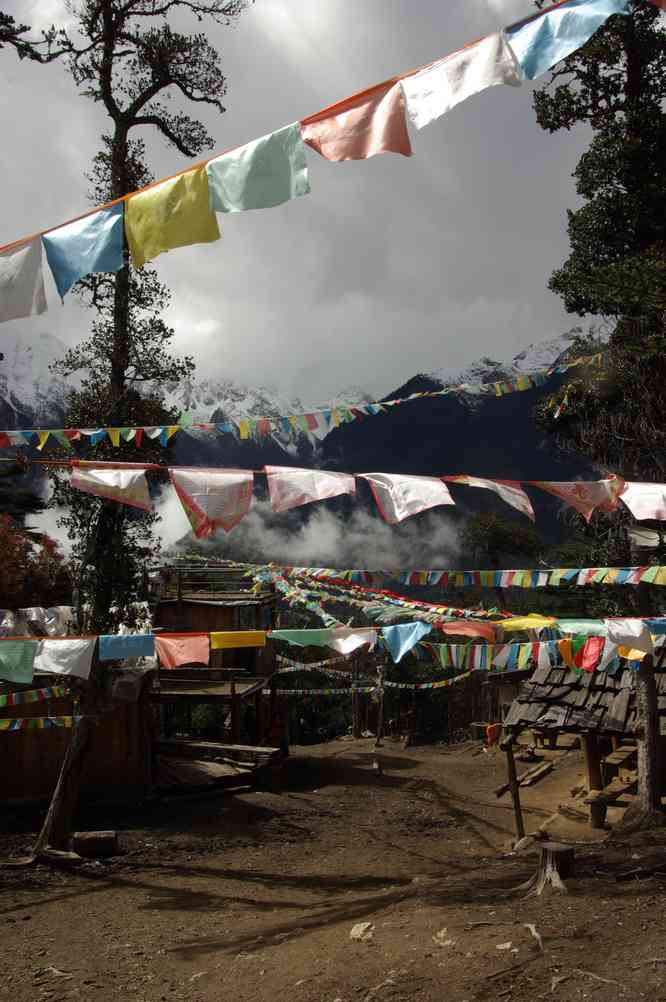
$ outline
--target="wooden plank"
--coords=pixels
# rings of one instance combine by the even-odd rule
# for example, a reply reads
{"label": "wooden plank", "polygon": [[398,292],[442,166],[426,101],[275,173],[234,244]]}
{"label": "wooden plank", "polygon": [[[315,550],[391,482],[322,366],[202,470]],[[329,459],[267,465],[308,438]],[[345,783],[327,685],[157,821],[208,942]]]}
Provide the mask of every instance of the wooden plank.
{"label": "wooden plank", "polygon": [[248,758],[254,760],[264,760],[281,756],[280,749],[268,746],[261,747],[246,745],[227,744],[183,739],[164,739],[156,742],[155,747],[157,752],[162,754],[194,758],[209,756]]}
{"label": "wooden plank", "polygon": [[553,770],[553,762],[546,762],[541,764],[538,768],[525,775],[518,781],[520,786],[528,787],[533,785],[542,779],[542,778]]}
{"label": "wooden plank", "polygon": [[604,722],[604,730],[614,730],[620,732],[624,732],[627,719],[631,692],[625,688],[620,690],[613,699]]}

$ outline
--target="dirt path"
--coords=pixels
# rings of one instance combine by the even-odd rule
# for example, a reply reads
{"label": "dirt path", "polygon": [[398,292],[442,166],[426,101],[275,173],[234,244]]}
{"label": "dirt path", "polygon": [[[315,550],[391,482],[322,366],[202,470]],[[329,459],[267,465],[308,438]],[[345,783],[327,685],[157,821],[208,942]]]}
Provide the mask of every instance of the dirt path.
{"label": "dirt path", "polygon": [[[164,803],[132,819],[98,811],[82,824],[119,829],[126,854],[105,864],[87,864],[73,875],[45,870],[0,871],[0,930],[3,962],[0,995],[15,1002],[130,999],[139,1002],[276,1002],[351,1002],[358,999],[470,1002],[481,998],[578,1000],[583,998],[666,999],[664,884],[659,878],[617,883],[617,870],[666,856],[659,842],[643,840],[602,853],[599,847],[580,848],[577,876],[568,895],[522,902],[506,894],[534,871],[534,858],[507,856],[514,826],[508,797],[498,801],[491,791],[504,780],[504,757],[433,747],[402,750],[390,743],[380,752],[382,774],[372,768],[374,754],[368,742],[341,741],[294,751],[282,794],[257,792]],[[537,828],[576,784],[582,768],[577,753],[559,759],[555,772],[524,796],[528,827]],[[23,851],[31,840],[29,834],[1,837],[3,853]],[[372,939],[356,942],[349,937],[353,925],[371,922]],[[587,839],[593,834],[584,824],[568,834]],[[543,937],[541,953],[527,923]]]}

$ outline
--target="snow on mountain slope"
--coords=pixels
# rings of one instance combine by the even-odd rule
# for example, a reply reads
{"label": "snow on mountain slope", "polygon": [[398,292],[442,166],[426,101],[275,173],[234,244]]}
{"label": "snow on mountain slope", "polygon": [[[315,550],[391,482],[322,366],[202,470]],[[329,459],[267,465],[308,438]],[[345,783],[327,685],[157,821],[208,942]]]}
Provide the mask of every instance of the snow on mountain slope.
{"label": "snow on mountain slope", "polygon": [[516,376],[548,368],[557,363],[570,349],[578,334],[568,332],[528,346],[516,355],[512,360],[503,362],[487,356],[480,359],[463,368],[451,367],[444,367],[425,374],[430,379],[440,384],[444,387],[458,385],[462,383],[479,383],[509,380]]}
{"label": "snow on mountain slope", "polygon": [[[60,420],[67,388],[78,385],[76,377],[66,380],[50,371],[50,365],[64,354],[66,347],[56,336],[43,333],[29,342],[13,336],[0,337],[0,350],[5,356],[0,362],[0,407],[9,426],[16,427],[20,421],[39,426],[47,426]],[[245,416],[275,418],[281,416],[370,401],[376,398],[358,386],[346,387],[324,402],[292,397],[273,386],[253,387],[243,386],[230,379],[197,378],[166,385],[162,389],[167,403],[194,422],[237,420]],[[443,387],[465,383],[480,383],[506,379],[551,366],[569,350],[576,335],[569,332],[529,346],[506,363],[487,356],[460,368],[440,368],[424,375]]]}

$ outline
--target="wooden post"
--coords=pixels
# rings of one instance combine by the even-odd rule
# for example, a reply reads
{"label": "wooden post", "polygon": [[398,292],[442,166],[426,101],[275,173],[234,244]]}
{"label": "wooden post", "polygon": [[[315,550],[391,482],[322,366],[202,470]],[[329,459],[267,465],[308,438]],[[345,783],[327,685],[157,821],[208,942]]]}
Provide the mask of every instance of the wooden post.
{"label": "wooden post", "polygon": [[582,741],[584,754],[588,776],[588,790],[603,790],[603,784],[600,752],[596,734],[587,731],[582,737]]}
{"label": "wooden post", "polygon": [[255,695],[255,723],[253,739],[256,746],[260,746],[262,737],[262,692],[260,688]]}
{"label": "wooden post", "polygon": [[517,778],[513,748],[516,738],[516,734],[510,734],[506,740],[502,743],[501,748],[506,752],[508,781],[513,803],[517,839],[524,838],[525,831],[520,801],[519,786]]}
{"label": "wooden post", "polygon": [[360,713],[360,695],[356,689],[358,681],[358,662],[355,662],[353,670],[352,689],[352,736],[355,738],[360,738],[362,733]]}
{"label": "wooden post", "polygon": [[381,747],[384,730],[384,665],[379,665],[377,671],[378,703],[377,730],[375,747]]}
{"label": "wooden post", "polygon": [[639,781],[638,796],[639,809],[647,816],[661,809],[661,781],[659,765],[659,749],[660,733],[658,713],[658,702],[652,656],[647,655],[639,664],[636,674],[636,692],[638,712],[637,749],[638,777]]}
{"label": "wooden post", "polygon": [[241,733],[240,732],[240,700],[235,687],[235,682],[231,681],[231,744],[240,744]]}

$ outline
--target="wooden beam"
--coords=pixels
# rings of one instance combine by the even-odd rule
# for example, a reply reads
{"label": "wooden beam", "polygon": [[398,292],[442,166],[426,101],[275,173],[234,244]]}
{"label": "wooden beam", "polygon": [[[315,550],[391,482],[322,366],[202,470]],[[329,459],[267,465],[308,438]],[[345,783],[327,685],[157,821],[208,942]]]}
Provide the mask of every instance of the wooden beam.
{"label": "wooden beam", "polygon": [[588,790],[599,790],[603,789],[603,785],[601,759],[597,735],[592,732],[587,732],[581,736],[585,760],[588,776]]}
{"label": "wooden beam", "polygon": [[513,804],[517,839],[522,839],[525,835],[525,830],[520,801],[519,784],[517,778],[515,761],[513,749],[513,745],[515,741],[515,734],[511,734],[501,745],[507,756],[507,768],[509,787],[511,792]]}

